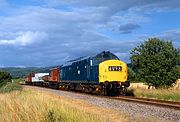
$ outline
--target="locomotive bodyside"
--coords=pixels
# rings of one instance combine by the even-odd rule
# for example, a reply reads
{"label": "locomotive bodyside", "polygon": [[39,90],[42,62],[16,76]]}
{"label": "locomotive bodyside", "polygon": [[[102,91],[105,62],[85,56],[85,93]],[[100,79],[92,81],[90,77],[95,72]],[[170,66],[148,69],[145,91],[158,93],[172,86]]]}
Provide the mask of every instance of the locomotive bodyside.
{"label": "locomotive bodyside", "polygon": [[81,60],[74,62],[71,63],[67,65],[61,67],[61,75],[60,73],[61,79],[62,81],[67,82],[84,83],[98,83],[97,72],[98,74],[98,67],[97,65],[93,65],[92,62],[92,58],[88,57],[90,58],[85,58]]}

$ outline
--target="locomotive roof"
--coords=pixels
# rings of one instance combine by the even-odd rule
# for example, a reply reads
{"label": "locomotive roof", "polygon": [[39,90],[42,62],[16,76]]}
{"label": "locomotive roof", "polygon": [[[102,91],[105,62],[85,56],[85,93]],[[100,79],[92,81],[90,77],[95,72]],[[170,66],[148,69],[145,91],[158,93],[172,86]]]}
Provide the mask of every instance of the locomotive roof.
{"label": "locomotive roof", "polygon": [[82,56],[84,57],[80,57],[76,59],[68,61],[69,62],[75,62],[79,61],[84,60],[90,57],[91,56]]}
{"label": "locomotive roof", "polygon": [[110,54],[116,57],[116,59],[120,59],[119,58],[110,52],[109,51],[105,52],[107,51],[104,51],[100,53],[92,56],[86,56],[80,57],[76,59],[67,61],[66,63],[61,66],[67,66],[72,65],[72,63],[84,60],[91,58],[93,58],[99,55],[108,53],[109,54]]}
{"label": "locomotive roof", "polygon": [[91,57],[92,56],[82,56],[84,57],[80,57],[76,59],[67,61],[64,65],[63,63],[63,66],[67,66],[72,65],[72,63],[80,61],[85,60]]}

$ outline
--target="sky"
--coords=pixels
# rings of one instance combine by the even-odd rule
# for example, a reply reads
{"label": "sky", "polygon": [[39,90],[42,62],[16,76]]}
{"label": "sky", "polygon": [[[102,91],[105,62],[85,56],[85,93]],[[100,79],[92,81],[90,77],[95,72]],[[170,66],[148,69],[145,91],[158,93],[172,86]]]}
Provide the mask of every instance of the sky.
{"label": "sky", "polygon": [[174,46],[180,49],[180,0],[0,0],[0,67],[27,67],[36,66],[40,67],[49,66],[60,65],[69,60],[84,56],[94,55],[103,51],[109,51],[115,54],[124,62],[129,63],[130,61],[130,51],[138,45],[142,43],[149,38],[157,37],[166,40],[172,40]]}

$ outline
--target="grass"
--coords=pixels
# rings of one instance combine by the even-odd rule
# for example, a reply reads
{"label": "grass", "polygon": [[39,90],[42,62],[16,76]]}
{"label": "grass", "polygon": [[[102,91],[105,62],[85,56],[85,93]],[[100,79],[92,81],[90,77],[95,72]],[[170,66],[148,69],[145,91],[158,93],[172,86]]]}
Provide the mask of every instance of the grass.
{"label": "grass", "polygon": [[[125,122],[132,121],[126,113],[114,110],[115,109],[107,109],[93,105],[90,104],[82,100],[75,100],[50,93],[33,89],[23,88],[19,85],[18,84],[19,80],[18,82],[14,81],[13,83],[8,83],[0,87],[0,122],[2,121],[9,122],[25,122],[23,121],[32,122],[86,122],[121,122],[121,121]],[[137,121],[142,122],[145,120],[141,118],[143,117],[136,116],[134,118]],[[141,95],[142,91],[133,90],[132,90],[135,94],[140,96]],[[157,122],[157,118],[146,117],[148,121],[152,121],[156,120]],[[144,93],[148,93],[144,91],[143,92]]]}
{"label": "grass", "polygon": [[24,83],[24,79],[23,78],[19,78],[17,79],[13,79],[13,82],[18,83]]}
{"label": "grass", "polygon": [[172,101],[180,102],[180,90],[172,89],[147,89],[135,88],[134,90],[133,88],[134,96],[139,97],[150,98],[163,100]]}
{"label": "grass", "polygon": [[13,91],[18,91],[22,90],[22,86],[16,83],[8,82],[0,86],[0,93],[12,92]]}
{"label": "grass", "polygon": [[114,110],[106,109],[99,107],[91,105],[83,101],[77,100],[72,100],[56,95],[36,90],[23,89],[22,91],[15,91],[10,93],[0,94],[0,121],[13,122],[25,122],[23,121],[31,122],[35,122],[33,121],[40,122],[97,122],[95,121],[101,122],[106,121],[104,122],[115,121],[129,121],[128,117],[123,113],[118,112]]}

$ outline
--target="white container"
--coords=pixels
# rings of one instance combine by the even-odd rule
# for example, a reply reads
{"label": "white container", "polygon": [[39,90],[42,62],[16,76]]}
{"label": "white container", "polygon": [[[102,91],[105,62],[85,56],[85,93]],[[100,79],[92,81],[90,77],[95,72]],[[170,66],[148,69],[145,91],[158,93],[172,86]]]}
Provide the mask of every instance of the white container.
{"label": "white container", "polygon": [[42,77],[46,75],[49,75],[49,73],[36,73],[34,78],[33,76],[32,78],[32,82],[43,82]]}

